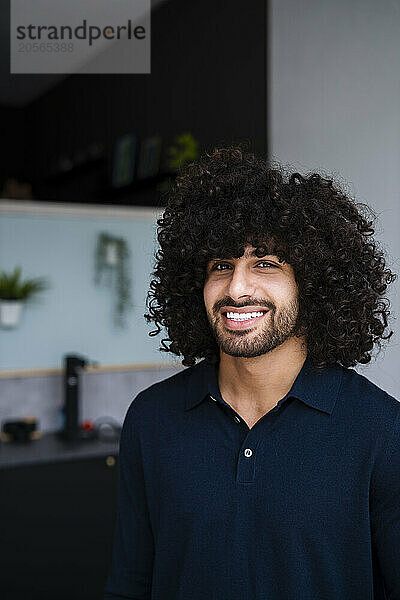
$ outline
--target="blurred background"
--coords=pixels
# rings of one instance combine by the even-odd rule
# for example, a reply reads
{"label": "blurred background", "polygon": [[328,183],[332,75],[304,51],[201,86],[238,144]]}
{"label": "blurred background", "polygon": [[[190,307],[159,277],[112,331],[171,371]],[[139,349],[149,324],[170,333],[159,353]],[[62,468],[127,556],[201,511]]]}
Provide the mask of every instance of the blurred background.
{"label": "blurred background", "polygon": [[[400,40],[400,2],[393,0],[255,0],[251,3],[171,0],[151,1],[151,74],[121,75],[10,75],[10,5],[6,0],[0,4],[0,122],[3,157],[0,166],[0,451],[2,556],[1,590],[4,598],[101,599],[111,556],[117,496],[118,439],[127,407],[139,391],[183,368],[178,359],[159,352],[160,336],[149,337],[152,327],[144,322],[145,302],[156,249],[156,219],[162,212],[165,195],[180,165],[219,145],[246,141],[249,149],[303,173],[313,170],[331,176],[359,201],[368,203],[378,214],[377,236],[394,272],[400,272],[399,195],[397,167],[400,162]],[[398,281],[390,289],[394,333],[385,350],[367,366],[355,368],[395,397],[399,397]]]}

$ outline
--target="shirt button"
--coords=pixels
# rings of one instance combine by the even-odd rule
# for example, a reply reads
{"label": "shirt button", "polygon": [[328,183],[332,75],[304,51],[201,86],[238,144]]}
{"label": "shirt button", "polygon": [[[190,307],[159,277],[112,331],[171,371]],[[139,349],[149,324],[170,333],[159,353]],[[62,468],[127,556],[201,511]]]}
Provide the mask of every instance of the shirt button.
{"label": "shirt button", "polygon": [[247,457],[251,457],[253,453],[251,449],[247,448],[244,451],[244,455]]}
{"label": "shirt button", "polygon": [[234,416],[234,420],[238,423],[242,422],[241,421],[239,417],[238,416]]}

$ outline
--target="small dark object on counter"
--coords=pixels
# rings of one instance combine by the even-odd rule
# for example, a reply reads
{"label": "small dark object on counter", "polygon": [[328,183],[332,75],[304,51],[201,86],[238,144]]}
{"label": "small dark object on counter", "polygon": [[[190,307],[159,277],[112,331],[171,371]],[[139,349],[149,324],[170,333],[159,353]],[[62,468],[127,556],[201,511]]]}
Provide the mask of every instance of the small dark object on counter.
{"label": "small dark object on counter", "polygon": [[88,440],[96,438],[97,433],[96,432],[93,422],[89,420],[86,420],[81,423],[79,427],[79,439],[82,440]]}
{"label": "small dark object on counter", "polygon": [[8,442],[14,441],[21,442],[27,442],[41,437],[43,433],[38,430],[38,421],[36,417],[28,416],[18,420],[12,420],[4,422],[2,426],[2,431],[0,435],[1,441]]}

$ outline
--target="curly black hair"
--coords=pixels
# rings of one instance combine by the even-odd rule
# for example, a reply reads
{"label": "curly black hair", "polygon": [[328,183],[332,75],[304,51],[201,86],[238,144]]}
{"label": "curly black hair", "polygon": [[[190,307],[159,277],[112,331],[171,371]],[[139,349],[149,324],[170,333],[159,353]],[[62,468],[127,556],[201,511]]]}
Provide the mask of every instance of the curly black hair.
{"label": "curly black hair", "polygon": [[182,167],[171,189],[163,216],[157,220],[157,235],[159,247],[155,255],[156,262],[147,298],[145,320],[154,322],[157,328],[148,335],[157,335],[165,326],[169,337],[161,340],[160,350],[183,356],[182,365],[191,366],[201,357],[213,362],[219,361],[219,350],[208,320],[203,297],[207,263],[214,258],[243,256],[245,244],[249,242],[257,249],[258,256],[273,254],[292,265],[298,289],[299,310],[296,337],[305,334],[308,355],[317,369],[337,362],[345,367],[368,363],[375,343],[381,348],[383,339],[389,339],[393,332],[383,335],[388,325],[390,301],[382,296],[387,288],[397,277],[385,264],[384,253],[373,238],[375,214],[369,206],[354,201],[329,179],[315,173],[303,176],[298,173],[287,174],[282,167],[271,166],[264,158],[244,150],[240,144],[211,150],[196,161]]}

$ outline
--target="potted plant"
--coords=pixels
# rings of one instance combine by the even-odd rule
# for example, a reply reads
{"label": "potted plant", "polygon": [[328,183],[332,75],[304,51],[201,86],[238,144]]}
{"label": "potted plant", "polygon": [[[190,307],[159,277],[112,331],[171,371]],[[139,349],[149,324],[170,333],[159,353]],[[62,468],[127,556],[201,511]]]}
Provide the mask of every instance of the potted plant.
{"label": "potted plant", "polygon": [[4,271],[0,272],[0,322],[3,327],[15,327],[19,322],[22,309],[23,303],[29,299],[34,295],[49,288],[48,282],[42,278],[36,278],[21,280],[21,266],[16,266],[13,272],[8,273]]}
{"label": "potted plant", "polygon": [[173,182],[173,178],[177,174],[180,168],[188,162],[198,159],[199,153],[199,144],[190,132],[185,132],[175,136],[172,145],[169,146],[166,152],[165,166],[168,171],[173,177],[168,177],[157,186],[158,191],[162,194],[167,194],[170,190]]}
{"label": "potted plant", "polygon": [[[123,316],[127,308],[133,306],[131,301],[130,280],[128,273],[129,249],[127,242],[122,238],[116,237],[107,233],[103,232],[99,234],[95,254],[95,283],[99,284],[104,274],[107,277],[106,282],[111,287],[115,284],[117,298],[115,308],[115,325],[123,327]],[[112,281],[116,278],[115,282]]]}

